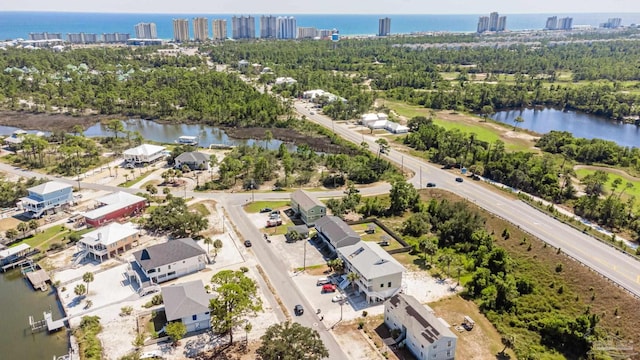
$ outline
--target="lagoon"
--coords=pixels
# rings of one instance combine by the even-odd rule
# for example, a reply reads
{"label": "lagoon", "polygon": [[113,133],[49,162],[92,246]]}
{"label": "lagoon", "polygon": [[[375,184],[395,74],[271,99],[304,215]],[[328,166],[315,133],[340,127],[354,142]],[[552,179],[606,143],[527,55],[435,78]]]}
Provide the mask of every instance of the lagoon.
{"label": "lagoon", "polygon": [[640,127],[632,124],[627,124],[591,114],[573,111],[567,111],[550,108],[538,109],[525,108],[525,109],[508,110],[497,112],[490,117],[497,121],[510,125],[514,125],[513,119],[520,115],[525,121],[517,125],[518,127],[526,129],[542,134],[548,133],[553,130],[571,132],[574,137],[591,139],[596,138],[613,141],[622,146],[636,147],[640,147]]}
{"label": "lagoon", "polygon": [[66,354],[68,350],[67,334],[65,330],[50,334],[43,332],[31,334],[28,320],[29,316],[33,316],[35,320],[43,320],[43,311],[52,311],[54,319],[60,319],[62,315],[55,294],[51,288],[46,292],[34,291],[23,277],[19,269],[0,274],[0,359],[51,359],[55,356],[60,356]]}

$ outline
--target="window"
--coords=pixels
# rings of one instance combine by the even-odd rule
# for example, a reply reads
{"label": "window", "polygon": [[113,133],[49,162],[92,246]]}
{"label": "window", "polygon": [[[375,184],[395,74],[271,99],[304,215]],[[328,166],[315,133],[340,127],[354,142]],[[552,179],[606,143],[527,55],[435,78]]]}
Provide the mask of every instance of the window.
{"label": "window", "polygon": [[449,349],[447,352],[447,356],[450,357],[451,356],[451,352]]}
{"label": "window", "polygon": [[381,283],[380,286],[382,288],[384,288],[384,283]]}
{"label": "window", "polygon": [[452,342],[450,339],[448,342],[448,345],[446,346],[451,347],[452,346]]}
{"label": "window", "polygon": [[172,276],[176,274],[176,272],[174,271],[170,272],[169,273],[168,271],[167,276]]}
{"label": "window", "polygon": [[168,265],[168,269],[170,270],[171,269],[171,265]]}
{"label": "window", "polygon": [[197,315],[192,315],[192,320],[195,321],[197,320]]}
{"label": "window", "polygon": [[392,283],[390,282],[388,282],[388,287],[391,287],[392,285]]}

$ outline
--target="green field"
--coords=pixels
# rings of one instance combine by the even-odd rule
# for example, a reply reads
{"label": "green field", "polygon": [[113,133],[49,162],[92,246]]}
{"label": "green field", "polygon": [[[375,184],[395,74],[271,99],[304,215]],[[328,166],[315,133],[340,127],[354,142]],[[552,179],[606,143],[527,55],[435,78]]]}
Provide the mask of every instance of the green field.
{"label": "green field", "polygon": [[282,200],[284,201],[257,201],[250,203],[244,207],[245,211],[249,213],[258,213],[261,209],[266,208],[277,209],[282,207],[289,206],[290,202]]}
{"label": "green field", "polygon": [[[603,169],[609,176],[607,183],[605,185],[605,189],[609,194],[612,190],[611,185],[617,178],[622,180],[621,186],[620,184],[616,190],[616,193],[620,193],[624,188],[624,192],[621,199],[627,199],[632,196],[636,198],[636,199],[640,198],[640,181],[636,181],[625,177],[607,170]],[[576,174],[580,180],[587,176],[595,173],[595,170],[587,169],[577,169]],[[626,183],[628,182],[634,185],[629,189],[626,188]],[[640,211],[640,204],[636,203],[636,209]]]}
{"label": "green field", "polygon": [[[506,149],[510,151],[531,151],[532,142],[520,139],[512,138],[506,138],[502,135],[511,129],[501,127],[497,128],[489,123],[477,123],[477,124],[460,121],[451,121],[435,117],[434,123],[448,130],[457,129],[465,133],[476,133],[478,141],[479,140],[491,143],[501,139],[505,144]],[[425,108],[411,105],[399,102],[385,100],[384,105],[388,107],[400,115],[408,118],[412,118],[418,116],[422,116],[429,117],[432,110]]]}

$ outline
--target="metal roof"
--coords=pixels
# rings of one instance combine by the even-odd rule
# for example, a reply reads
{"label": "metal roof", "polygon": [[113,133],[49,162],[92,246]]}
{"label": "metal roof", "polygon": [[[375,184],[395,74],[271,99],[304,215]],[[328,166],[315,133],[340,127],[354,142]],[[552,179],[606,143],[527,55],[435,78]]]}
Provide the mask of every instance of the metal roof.
{"label": "metal roof", "polygon": [[116,242],[129,237],[138,233],[138,231],[132,223],[121,224],[116,222],[114,222],[86,234],[81,238],[80,242],[90,245],[101,244],[105,246],[116,243]]}
{"label": "metal roof", "polygon": [[139,146],[131,149],[129,149],[123,152],[124,155],[129,155],[138,156],[143,155],[148,156],[153,155],[165,150],[165,147],[156,145],[147,144],[143,144]]}
{"label": "metal roof", "polygon": [[105,205],[85,213],[84,216],[89,219],[97,219],[110,213],[146,200],[145,198],[125,192],[120,191],[96,199],[96,201]]}
{"label": "metal roof", "polygon": [[45,194],[60,190],[71,188],[73,187],[72,185],[56,181],[51,181],[29,188],[28,191],[38,194]]}

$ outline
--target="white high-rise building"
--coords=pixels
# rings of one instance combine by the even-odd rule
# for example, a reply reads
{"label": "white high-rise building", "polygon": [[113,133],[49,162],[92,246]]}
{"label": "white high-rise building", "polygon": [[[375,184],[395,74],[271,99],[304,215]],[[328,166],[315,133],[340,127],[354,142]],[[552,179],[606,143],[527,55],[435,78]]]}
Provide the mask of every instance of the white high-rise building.
{"label": "white high-rise building", "polygon": [[277,27],[276,20],[277,20],[275,16],[269,15],[267,16],[263,15],[260,19],[260,38],[276,38],[277,32]]}
{"label": "white high-rise building", "polygon": [[233,15],[232,20],[232,37],[235,39],[254,39],[256,34],[255,29],[255,18],[252,16],[242,16],[238,17]]}
{"label": "white high-rise building", "polygon": [[489,18],[489,30],[492,31],[497,31],[498,27],[499,18],[499,14],[496,12],[491,12]]}
{"label": "white high-rise building", "polygon": [[545,29],[546,30],[556,30],[558,27],[558,20],[557,16],[551,16],[553,17],[548,17],[546,22]]}
{"label": "white high-rise building", "polygon": [[295,17],[278,17],[276,20],[277,36],[275,36],[279,39],[295,39],[297,34],[297,23]]}
{"label": "white high-rise building", "polygon": [[184,42],[189,41],[189,28],[188,19],[173,19],[173,26],[174,40],[177,42]]}
{"label": "white high-rise building", "polygon": [[485,16],[481,16],[478,21],[477,30],[478,33],[482,33],[488,31],[489,29],[489,17]]}
{"label": "white high-rise building", "polygon": [[379,25],[378,36],[389,36],[391,33],[390,29],[391,25],[391,20],[388,16],[384,18],[380,18],[379,21]]}
{"label": "white high-rise building", "polygon": [[214,40],[223,40],[227,39],[227,20],[225,19],[216,19],[212,21],[213,39]]}
{"label": "white high-rise building", "polygon": [[136,38],[143,39],[156,39],[157,37],[157,33],[156,24],[154,23],[139,23],[134,26],[135,30]]}
{"label": "white high-rise building", "polygon": [[316,28],[314,27],[298,27],[297,30],[297,38],[300,39],[310,39],[314,38],[318,36],[318,32]]}
{"label": "white high-rise building", "polygon": [[192,19],[193,27],[193,37],[195,41],[205,41],[209,39],[209,35],[208,18],[198,17]]}

